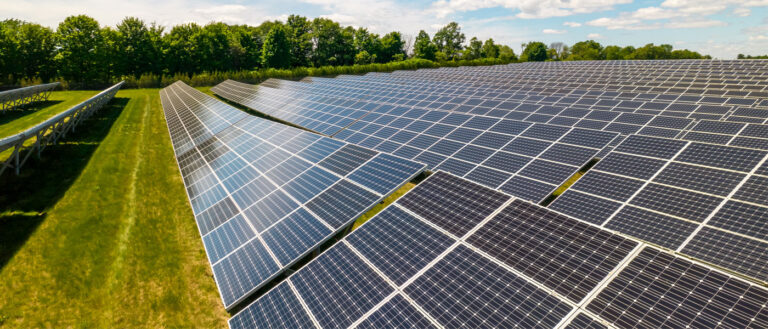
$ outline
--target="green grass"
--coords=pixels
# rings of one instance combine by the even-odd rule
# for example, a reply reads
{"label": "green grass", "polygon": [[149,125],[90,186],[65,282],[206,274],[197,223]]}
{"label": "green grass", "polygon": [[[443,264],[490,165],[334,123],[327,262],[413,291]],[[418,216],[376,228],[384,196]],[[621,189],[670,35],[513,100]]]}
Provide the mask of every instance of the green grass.
{"label": "green grass", "polygon": [[[7,173],[0,177],[0,312],[0,327],[16,328],[59,327],[91,328],[120,327],[225,327],[228,316],[221,304],[175,161],[159,100],[158,89],[120,91],[112,103],[86,122],[63,143],[45,149],[41,160],[30,160],[19,177]],[[57,93],[57,97],[72,99],[82,96],[81,92]]]}
{"label": "green grass", "polygon": [[366,222],[377,214],[382,210],[394,202],[403,195],[417,185],[413,183],[409,182],[389,196],[384,199],[383,201],[376,205],[367,212],[357,219],[352,226],[352,230],[357,228]]}
{"label": "green grass", "polygon": [[34,103],[22,108],[13,109],[0,114],[0,138],[6,137],[18,133],[36,125],[57,114],[74,106],[98,93],[98,91],[57,91],[52,93],[50,97],[47,101]]}

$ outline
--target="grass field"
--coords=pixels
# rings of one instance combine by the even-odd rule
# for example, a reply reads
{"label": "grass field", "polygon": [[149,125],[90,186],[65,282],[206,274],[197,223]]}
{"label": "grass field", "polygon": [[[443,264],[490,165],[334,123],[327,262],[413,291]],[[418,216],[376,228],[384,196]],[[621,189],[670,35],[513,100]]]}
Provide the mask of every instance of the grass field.
{"label": "grass field", "polygon": [[[20,177],[4,174],[0,179],[0,315],[0,326],[12,328],[53,327],[95,328],[116,327],[225,327],[228,316],[221,304],[174,158],[159,100],[158,90],[121,90],[109,107],[105,107],[62,143],[46,149],[41,160],[30,161],[23,169]],[[18,120],[62,110],[67,100],[16,120]],[[87,92],[56,93],[57,99],[87,98]],[[3,131],[14,130],[23,123],[15,120],[2,126]]]}

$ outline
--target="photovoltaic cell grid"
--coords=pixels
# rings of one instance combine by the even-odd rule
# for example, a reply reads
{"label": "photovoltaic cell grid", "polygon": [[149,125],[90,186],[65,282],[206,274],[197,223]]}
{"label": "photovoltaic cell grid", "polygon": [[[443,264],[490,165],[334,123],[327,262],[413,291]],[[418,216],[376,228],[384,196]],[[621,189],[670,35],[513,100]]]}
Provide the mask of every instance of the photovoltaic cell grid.
{"label": "photovoltaic cell grid", "polygon": [[437,172],[339,243],[230,319],[231,328],[276,327],[374,327],[378,328],[431,327],[462,328],[524,327],[605,328],[609,325],[620,328],[652,327],[659,323],[672,327],[684,327],[686,323],[699,327],[762,327],[768,324],[768,291],[763,288],[591,225],[509,196],[443,172]]}
{"label": "photovoltaic cell grid", "polygon": [[[517,113],[513,115],[530,115],[528,119],[540,122],[548,120],[553,123],[574,124],[576,120],[590,112],[589,118],[580,124],[596,126],[625,133],[637,132],[644,125],[648,125],[641,132],[648,135],[662,134],[666,137],[675,132],[667,126],[672,123],[679,125],[692,119],[701,120],[707,119],[757,123],[764,123],[768,115],[768,110],[755,108],[747,103],[755,103],[755,99],[745,99],[685,96],[677,98],[651,94],[607,91],[601,92],[573,89],[565,82],[551,88],[535,88],[535,93],[524,88],[531,88],[526,85],[516,88],[514,77],[501,78],[499,84],[495,85],[487,80],[494,72],[470,71],[470,75],[461,73],[467,70],[454,69],[455,71],[438,71],[443,72],[417,71],[408,73],[398,72],[388,75],[379,75],[359,78],[325,79],[312,78],[313,83],[329,85],[324,89],[314,88],[326,93],[340,94],[338,88],[348,88],[353,96],[360,97],[370,93],[372,99],[391,100],[396,103],[405,98],[421,101],[412,104],[438,109],[498,114],[500,110],[515,109],[526,113]],[[312,91],[303,83],[284,82],[270,85],[282,88],[291,87],[303,91]],[[665,120],[648,121],[661,114]],[[434,75],[444,75],[441,81],[436,81]],[[424,101],[426,93],[433,93]],[[561,111],[566,117],[557,117]],[[445,82],[446,79],[459,81]],[[588,108],[595,111],[583,111]]]}
{"label": "photovoltaic cell grid", "polygon": [[[334,106],[315,107],[307,114],[307,109],[289,105],[295,103],[300,104],[305,99],[320,99],[327,103],[348,104],[357,104],[357,109],[372,109],[378,106],[389,107],[397,106],[473,114],[490,119],[501,118],[584,128],[621,133],[684,139],[739,146],[768,149],[768,125],[761,124],[768,116],[768,110],[739,109],[756,114],[761,119],[749,121],[753,123],[710,121],[721,119],[724,113],[730,111],[728,107],[722,106],[663,103],[647,103],[631,101],[602,102],[585,102],[581,98],[565,97],[561,100],[555,96],[520,99],[518,93],[476,92],[480,87],[472,85],[447,86],[437,89],[441,94],[429,94],[421,84],[424,79],[415,79],[409,85],[395,85],[389,93],[385,84],[373,84],[366,87],[366,80],[354,79],[312,79],[320,82],[308,83],[272,80],[257,87],[228,80],[213,89],[226,97],[258,110],[277,99],[282,99],[281,104],[286,104],[276,116],[305,127],[316,127],[339,121],[349,124],[348,118],[342,120],[338,115],[342,109]],[[241,100],[243,94],[252,96],[245,102]],[[696,125],[695,120],[700,120],[708,124]],[[305,116],[300,120],[296,118],[299,113]],[[725,124],[730,129],[721,129]],[[265,85],[280,88],[276,90]]]}
{"label": "photovoltaic cell grid", "polygon": [[554,202],[550,208],[583,220],[669,248],[763,281],[768,281],[768,179],[765,173],[768,151],[639,136],[630,136]]}
{"label": "photovoltaic cell grid", "polygon": [[196,219],[225,307],[230,308],[350,223],[389,194],[423,171],[424,165],[251,116],[214,99],[182,83],[177,83],[161,91],[161,97],[179,166]]}
{"label": "photovoltaic cell grid", "polygon": [[[533,123],[458,113],[451,114],[446,112],[382,105],[334,136],[347,142],[425,163],[432,169],[443,170],[527,200],[538,202],[543,200],[593,158],[616,137],[617,133]],[[216,91],[227,97],[235,92],[232,82],[218,86]],[[255,105],[243,104],[256,109]]]}

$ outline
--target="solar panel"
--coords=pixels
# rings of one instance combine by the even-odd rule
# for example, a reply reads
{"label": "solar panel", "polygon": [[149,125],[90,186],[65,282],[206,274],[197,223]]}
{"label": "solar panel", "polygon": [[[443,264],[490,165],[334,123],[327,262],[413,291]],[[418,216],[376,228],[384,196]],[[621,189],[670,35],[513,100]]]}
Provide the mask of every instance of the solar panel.
{"label": "solar panel", "polygon": [[[408,327],[538,327],[593,328],[651,326],[656,325],[706,327],[713,322],[738,327],[762,327],[768,319],[768,290],[700,264],[524,201],[505,198],[499,192],[443,172],[437,172],[288,279],[259,298],[230,320],[230,327],[244,328],[260,326],[300,326],[311,322],[323,328],[352,326],[393,328]],[[467,212],[441,211],[448,204],[462,203]],[[471,227],[459,236],[444,228]],[[446,193],[454,189],[461,193]]]}
{"label": "solar panel", "polygon": [[631,136],[612,152],[552,204],[551,208],[592,223],[633,236],[670,249],[677,250],[743,274],[764,280],[763,270],[768,264],[768,255],[754,252],[749,248],[765,249],[768,245],[766,226],[761,218],[768,210],[765,200],[767,178],[757,174],[768,157],[768,151],[639,136]]}
{"label": "solar panel", "polygon": [[177,83],[161,91],[161,97],[180,169],[225,308],[230,309],[328,239],[348,226],[357,218],[384,198],[423,171],[424,166],[418,163],[356,146],[247,115],[182,83]]}

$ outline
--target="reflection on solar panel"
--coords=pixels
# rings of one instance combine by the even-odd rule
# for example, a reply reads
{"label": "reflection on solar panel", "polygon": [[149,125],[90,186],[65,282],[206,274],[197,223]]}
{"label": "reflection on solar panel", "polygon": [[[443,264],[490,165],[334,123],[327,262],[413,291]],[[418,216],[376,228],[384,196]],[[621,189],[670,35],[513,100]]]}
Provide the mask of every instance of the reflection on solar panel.
{"label": "reflection on solar panel", "polygon": [[710,268],[549,210],[440,171],[434,174],[326,252],[230,319],[231,328],[276,327],[374,327],[378,328],[429,327],[462,328],[466,327],[585,328],[686,327],[762,327],[768,324],[768,290]]}
{"label": "reflection on solar panel", "polygon": [[768,280],[768,223],[765,219],[768,212],[766,185],[768,177],[758,174],[759,167],[768,161],[768,151],[639,136],[631,136],[620,145],[552,204],[551,208],[583,220],[642,239],[667,248],[673,249],[761,280]]}
{"label": "reflection on solar panel", "polygon": [[[178,81],[161,92],[161,98],[179,166],[224,305],[228,310],[345,227],[378,202],[424,170],[424,165],[335,140],[251,116],[214,99]],[[308,319],[296,319],[297,326]]]}

